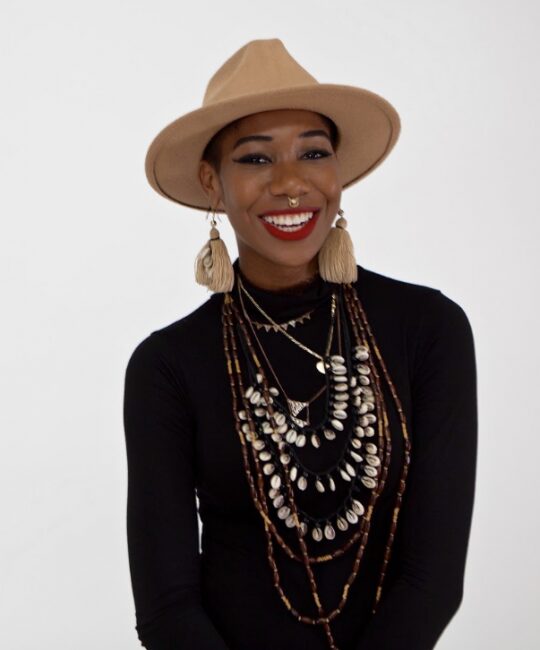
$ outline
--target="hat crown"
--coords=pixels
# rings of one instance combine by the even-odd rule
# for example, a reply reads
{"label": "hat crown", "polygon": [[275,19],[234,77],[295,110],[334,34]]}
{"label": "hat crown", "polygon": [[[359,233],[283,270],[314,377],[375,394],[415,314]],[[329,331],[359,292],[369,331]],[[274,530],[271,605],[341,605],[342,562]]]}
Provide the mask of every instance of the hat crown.
{"label": "hat crown", "polygon": [[209,80],[203,100],[203,107],[242,96],[264,92],[268,92],[295,87],[318,84],[317,80],[302,67],[290,54],[279,38],[253,40],[249,42],[232,55],[214,74]]}

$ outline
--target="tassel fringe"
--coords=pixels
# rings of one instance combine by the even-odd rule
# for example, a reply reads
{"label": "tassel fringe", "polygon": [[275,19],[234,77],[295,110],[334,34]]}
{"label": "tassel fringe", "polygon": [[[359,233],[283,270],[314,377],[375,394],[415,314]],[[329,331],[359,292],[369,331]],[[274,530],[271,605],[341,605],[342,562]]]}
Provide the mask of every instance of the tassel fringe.
{"label": "tassel fringe", "polygon": [[354,248],[352,240],[349,233],[346,229],[347,223],[346,219],[341,215],[334,226],[330,231],[325,241],[318,254],[319,272],[323,279],[330,282],[347,284],[357,281],[358,272],[354,252]]}
{"label": "tassel fringe", "polygon": [[225,242],[221,239],[217,228],[212,227],[210,233],[210,238],[201,249],[196,257],[195,264],[195,278],[197,283],[207,287],[214,292],[228,292],[232,290],[234,283],[234,271]]}

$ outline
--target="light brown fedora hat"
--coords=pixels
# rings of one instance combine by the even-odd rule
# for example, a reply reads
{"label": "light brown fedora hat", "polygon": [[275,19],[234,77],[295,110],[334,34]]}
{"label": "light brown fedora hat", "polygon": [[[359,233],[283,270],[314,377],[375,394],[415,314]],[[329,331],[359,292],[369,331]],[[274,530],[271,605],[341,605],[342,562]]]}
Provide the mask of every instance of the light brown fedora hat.
{"label": "light brown fedora hat", "polygon": [[146,154],[145,169],[149,183],[157,192],[173,201],[197,209],[208,210],[208,199],[200,184],[198,176],[199,163],[208,142],[220,129],[239,118],[262,111],[281,109],[303,109],[318,112],[333,120],[340,134],[337,153],[341,171],[343,188],[350,186],[374,170],[388,155],[394,146],[400,132],[400,121],[398,113],[388,101],[373,92],[361,88],[345,85],[320,83],[292,57],[279,38],[250,41],[236,52],[217,70],[208,83],[201,107],[178,118],[163,129],[153,140]]}

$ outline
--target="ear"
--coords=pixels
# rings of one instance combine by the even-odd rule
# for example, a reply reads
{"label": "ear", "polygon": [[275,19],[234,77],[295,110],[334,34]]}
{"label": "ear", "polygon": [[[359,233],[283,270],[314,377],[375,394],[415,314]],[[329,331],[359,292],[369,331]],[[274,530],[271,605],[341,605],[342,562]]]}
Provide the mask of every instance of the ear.
{"label": "ear", "polygon": [[207,160],[201,160],[199,164],[199,180],[202,187],[208,197],[209,206],[215,209],[225,210],[225,207],[222,201],[222,189],[218,173],[216,171],[212,165]]}

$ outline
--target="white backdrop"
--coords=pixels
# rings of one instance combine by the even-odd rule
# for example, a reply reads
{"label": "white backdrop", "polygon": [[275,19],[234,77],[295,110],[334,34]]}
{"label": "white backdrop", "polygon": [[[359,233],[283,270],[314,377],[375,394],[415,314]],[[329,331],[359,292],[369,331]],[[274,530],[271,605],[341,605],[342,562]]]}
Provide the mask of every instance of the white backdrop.
{"label": "white backdrop", "polygon": [[[359,263],[379,273],[439,288],[464,308],[474,329],[478,366],[480,427],[477,488],[463,603],[438,644],[437,650],[532,650],[540,646],[537,616],[540,597],[538,492],[539,348],[538,286],[540,103],[538,64],[539,5],[531,0],[382,0],[378,3],[306,0],[290,3],[241,1],[192,3],[166,1],[18,2],[2,0],[0,20],[1,64],[0,178],[1,182],[1,426],[0,647],[12,650],[137,649],[125,530],[126,467],[122,420],[124,366],[137,343],[151,332],[190,312],[210,296],[193,278],[193,259],[209,232],[203,215],[159,197],[146,182],[142,162],[153,135],[177,116],[200,106],[207,80],[224,60],[250,39],[277,37],[319,81],[363,86],[386,97],[400,112],[403,133],[390,157],[368,177],[343,193],[343,202]],[[231,257],[237,253],[230,225],[221,223]]]}

